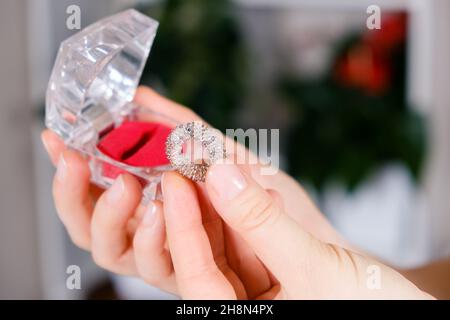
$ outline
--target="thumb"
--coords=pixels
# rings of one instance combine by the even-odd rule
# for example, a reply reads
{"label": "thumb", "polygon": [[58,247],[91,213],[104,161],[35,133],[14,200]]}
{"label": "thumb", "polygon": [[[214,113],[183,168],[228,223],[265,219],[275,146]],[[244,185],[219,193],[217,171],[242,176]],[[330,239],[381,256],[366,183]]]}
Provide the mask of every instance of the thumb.
{"label": "thumb", "polygon": [[318,254],[323,244],[306,232],[291,218],[285,213],[274,198],[247,173],[235,164],[226,163],[211,165],[206,178],[206,187],[210,200],[218,213],[228,225],[241,235],[252,248],[261,260],[282,284],[292,283],[293,275],[297,276],[303,269],[308,275],[312,273],[304,269],[322,264],[322,261],[312,261],[322,259],[322,255]]}

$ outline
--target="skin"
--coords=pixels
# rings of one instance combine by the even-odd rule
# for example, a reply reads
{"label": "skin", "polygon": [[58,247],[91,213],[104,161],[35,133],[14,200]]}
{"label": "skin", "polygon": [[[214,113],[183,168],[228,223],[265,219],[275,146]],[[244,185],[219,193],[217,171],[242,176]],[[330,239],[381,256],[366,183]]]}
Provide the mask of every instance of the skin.
{"label": "skin", "polygon": [[[53,187],[53,194],[57,211],[73,242],[80,247],[91,252],[94,260],[101,267],[119,274],[139,276],[150,284],[187,299],[234,299],[363,298],[431,298],[394,270],[374,260],[354,252],[349,244],[335,231],[298,184],[281,170],[273,176],[261,176],[258,165],[238,166],[232,163],[214,165],[209,169],[206,183],[196,184],[174,172],[164,173],[162,186],[164,203],[153,201],[146,208],[140,204],[142,188],[135,178],[127,174],[119,176],[111,188],[105,191],[91,184],[89,169],[85,159],[76,152],[65,147],[63,143],[53,132],[47,130],[42,133],[42,139],[51,160],[57,167]],[[201,120],[190,110],[164,98],[148,88],[140,87],[136,93],[135,103],[153,112],[142,116],[142,120],[162,121],[168,123]],[[367,267],[373,265],[380,266],[382,283],[381,290],[369,290],[366,285]],[[233,187],[233,181],[242,181],[241,186],[233,198],[228,197]],[[248,152],[241,146],[236,146],[237,152]],[[232,173],[242,178],[232,180]]]}

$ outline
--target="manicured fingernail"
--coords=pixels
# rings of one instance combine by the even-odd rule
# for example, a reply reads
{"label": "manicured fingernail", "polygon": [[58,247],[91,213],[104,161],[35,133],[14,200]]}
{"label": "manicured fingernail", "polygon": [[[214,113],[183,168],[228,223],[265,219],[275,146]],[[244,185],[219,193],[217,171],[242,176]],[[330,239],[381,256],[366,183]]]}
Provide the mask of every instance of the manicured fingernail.
{"label": "manicured fingernail", "polygon": [[106,191],[106,195],[107,201],[113,204],[117,203],[121,198],[123,194],[124,190],[124,183],[122,175],[120,175],[114,182],[112,186]]}
{"label": "manicured fingernail", "polygon": [[165,173],[164,171],[161,177],[160,184],[161,190],[164,194],[164,183],[165,177]]}
{"label": "manicured fingernail", "polygon": [[145,227],[152,227],[154,224],[156,220],[156,212],[157,208],[153,201],[150,201],[148,205],[143,219],[142,222]]}
{"label": "manicured fingernail", "polygon": [[47,142],[45,138],[44,139],[44,135],[41,135],[41,140],[43,144],[45,149],[46,149],[47,152],[49,152],[49,150],[50,150]]}
{"label": "manicured fingernail", "polygon": [[224,200],[231,200],[237,196],[242,190],[246,188],[247,183],[239,168],[235,164],[227,163],[222,164],[217,164],[211,167],[208,172],[207,183],[210,183],[219,196]]}
{"label": "manicured fingernail", "polygon": [[63,182],[65,179],[67,170],[67,166],[66,162],[62,153],[61,154],[59,158],[58,165],[57,164],[56,178],[61,182]]}

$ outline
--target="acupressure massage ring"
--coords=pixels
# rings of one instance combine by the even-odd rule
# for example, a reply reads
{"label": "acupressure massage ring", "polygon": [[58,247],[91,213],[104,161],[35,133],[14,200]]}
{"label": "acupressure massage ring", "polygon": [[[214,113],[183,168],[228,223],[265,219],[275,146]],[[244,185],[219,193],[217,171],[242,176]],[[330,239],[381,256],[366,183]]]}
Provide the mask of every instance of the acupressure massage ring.
{"label": "acupressure massage ring", "polygon": [[[195,121],[178,125],[173,129],[166,142],[166,154],[173,167],[180,173],[193,181],[202,182],[205,180],[207,169],[214,163],[226,157],[222,134],[218,131],[207,126],[201,122]],[[200,147],[205,149],[207,157],[196,161],[190,157],[188,153],[183,148],[188,142],[197,142]]]}

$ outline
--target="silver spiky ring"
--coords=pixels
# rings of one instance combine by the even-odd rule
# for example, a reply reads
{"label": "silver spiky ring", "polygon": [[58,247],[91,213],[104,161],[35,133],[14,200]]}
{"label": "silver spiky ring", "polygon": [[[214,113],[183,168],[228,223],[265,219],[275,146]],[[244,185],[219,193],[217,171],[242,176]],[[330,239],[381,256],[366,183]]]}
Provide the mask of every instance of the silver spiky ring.
{"label": "silver spiky ring", "polygon": [[[184,123],[179,125],[174,128],[168,137],[166,143],[166,155],[175,170],[191,180],[204,182],[208,168],[214,163],[226,157],[222,135],[218,131],[213,129],[198,121]],[[207,157],[198,162],[192,160],[190,156],[183,152],[183,146],[190,141],[193,142],[197,141],[201,147],[205,149]]]}

